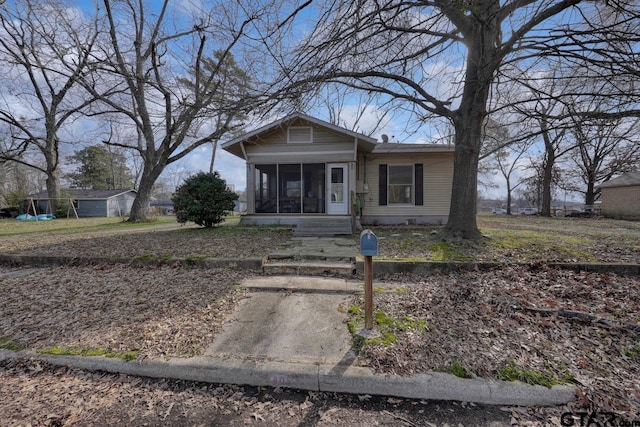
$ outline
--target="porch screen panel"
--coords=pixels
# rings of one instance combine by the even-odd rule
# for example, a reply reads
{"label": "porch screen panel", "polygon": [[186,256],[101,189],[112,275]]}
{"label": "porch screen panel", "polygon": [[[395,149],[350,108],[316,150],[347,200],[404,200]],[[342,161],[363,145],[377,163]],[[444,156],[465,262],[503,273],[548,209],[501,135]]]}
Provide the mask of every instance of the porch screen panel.
{"label": "porch screen panel", "polygon": [[325,164],[302,164],[303,174],[303,183],[304,187],[303,210],[304,213],[325,213],[325,189],[326,185],[325,174]]}
{"label": "porch screen panel", "polygon": [[267,164],[265,165],[255,165],[255,213],[277,213],[277,166],[274,164]]}
{"label": "porch screen panel", "polygon": [[280,164],[278,168],[279,196],[279,213],[301,213],[302,202],[302,191],[301,164]]}

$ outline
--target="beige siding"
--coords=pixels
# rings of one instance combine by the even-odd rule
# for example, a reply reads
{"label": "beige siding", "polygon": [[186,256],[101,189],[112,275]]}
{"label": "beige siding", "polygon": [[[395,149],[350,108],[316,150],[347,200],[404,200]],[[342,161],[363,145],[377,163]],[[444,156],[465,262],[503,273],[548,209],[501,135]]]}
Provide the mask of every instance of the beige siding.
{"label": "beige siding", "polygon": [[245,148],[249,163],[298,163],[303,162],[307,163],[344,162],[353,161],[355,148],[354,141],[351,137],[334,133],[318,127],[313,127],[313,143],[287,143],[287,128],[261,137],[259,142],[246,144]]}
{"label": "beige siding", "polygon": [[623,219],[640,219],[640,186],[629,186],[627,187],[613,187],[601,189],[602,209],[603,215],[614,218]]}
{"label": "beige siding", "polygon": [[[448,216],[449,213],[453,172],[453,153],[420,153],[422,154],[400,155],[393,154],[384,155],[368,156],[366,165],[362,165],[359,171],[359,179],[368,184],[368,191],[364,196],[363,216],[386,216],[390,215],[405,216]],[[423,163],[424,206],[416,206],[399,205],[395,206],[379,206],[379,191],[378,187],[379,179],[379,164],[414,164]],[[364,171],[366,167],[366,178]]]}

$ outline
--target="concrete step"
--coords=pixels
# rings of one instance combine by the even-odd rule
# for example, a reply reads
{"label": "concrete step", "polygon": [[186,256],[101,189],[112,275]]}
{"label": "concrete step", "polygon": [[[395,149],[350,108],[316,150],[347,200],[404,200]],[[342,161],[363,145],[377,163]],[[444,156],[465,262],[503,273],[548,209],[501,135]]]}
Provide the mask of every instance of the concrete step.
{"label": "concrete step", "polygon": [[351,229],[323,227],[321,228],[298,228],[294,229],[294,236],[302,237],[323,236],[348,235],[352,235]]}
{"label": "concrete step", "polygon": [[341,263],[355,263],[357,257],[353,256],[321,254],[322,253],[314,254],[299,254],[295,255],[287,254],[280,254],[274,253],[267,256],[266,263],[275,262],[287,262],[291,263],[300,262],[318,262]]}
{"label": "concrete step", "polygon": [[321,218],[315,217],[313,218],[302,218],[297,224],[294,230],[294,235],[299,236],[323,236],[346,235],[351,235],[353,234],[350,217],[325,217]]}
{"label": "concrete step", "polygon": [[325,275],[331,275],[352,276],[355,271],[355,264],[350,262],[338,262],[301,260],[299,261],[282,261],[268,262],[263,265],[263,270],[266,274],[279,275],[308,275],[312,276]]}

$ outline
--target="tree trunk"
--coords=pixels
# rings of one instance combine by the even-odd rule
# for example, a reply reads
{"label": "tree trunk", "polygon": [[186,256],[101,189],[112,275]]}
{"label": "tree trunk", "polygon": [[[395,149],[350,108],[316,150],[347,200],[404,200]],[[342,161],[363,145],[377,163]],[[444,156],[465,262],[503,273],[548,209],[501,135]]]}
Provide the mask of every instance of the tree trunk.
{"label": "tree trunk", "polygon": [[154,185],[162,171],[164,167],[164,163],[153,166],[149,164],[151,162],[146,162],[141,178],[136,197],[134,200],[128,220],[128,222],[143,222],[147,220],[147,213]]}
{"label": "tree trunk", "polygon": [[540,215],[550,217],[551,215],[551,183],[553,180],[553,167],[556,162],[556,157],[555,152],[552,148],[546,150],[544,166],[542,172],[542,203]]}
{"label": "tree trunk", "polygon": [[213,142],[212,147],[212,154],[210,164],[209,172],[210,174],[214,172],[214,165],[218,143],[218,139],[217,139]]}
{"label": "tree trunk", "polygon": [[61,195],[60,182],[58,164],[59,155],[57,141],[55,136],[48,135],[45,149],[43,152],[46,164],[46,182],[47,194],[50,199],[48,205],[51,213],[55,214],[58,206],[58,199]]}
{"label": "tree trunk", "polygon": [[496,46],[500,45],[500,27],[496,19],[496,9],[500,6],[496,0],[478,12],[486,19],[479,19],[473,23],[470,29],[465,35],[468,52],[466,63],[465,81],[459,109],[454,113],[455,142],[453,184],[449,217],[445,230],[446,233],[458,238],[476,240],[481,237],[476,218],[477,210],[477,179],[480,149],[482,145],[483,124],[486,117],[487,104],[495,70],[499,62],[497,57],[498,51]]}
{"label": "tree trunk", "polygon": [[507,200],[506,215],[510,215],[512,214],[511,210],[511,206],[512,194],[511,196],[512,190],[510,185],[510,181],[507,177],[506,183],[507,187]]}
{"label": "tree trunk", "polygon": [[[456,140],[454,156],[454,168],[449,217],[445,231],[455,237],[476,240],[481,236],[477,226],[476,216],[477,208],[477,179],[479,151],[478,147],[480,142],[479,133],[481,126],[476,126],[462,118],[455,123],[456,133]],[[478,133],[475,138],[471,130],[472,126],[478,128]]]}
{"label": "tree trunk", "polygon": [[57,171],[53,172],[47,172],[46,184],[48,197],[50,198],[49,203],[49,208],[52,214],[56,213],[59,202],[57,199],[60,198],[60,188],[59,179]]}
{"label": "tree trunk", "polygon": [[585,197],[585,205],[588,206],[593,206],[595,201],[595,184],[593,180],[590,176],[589,179],[587,183],[587,187]]}

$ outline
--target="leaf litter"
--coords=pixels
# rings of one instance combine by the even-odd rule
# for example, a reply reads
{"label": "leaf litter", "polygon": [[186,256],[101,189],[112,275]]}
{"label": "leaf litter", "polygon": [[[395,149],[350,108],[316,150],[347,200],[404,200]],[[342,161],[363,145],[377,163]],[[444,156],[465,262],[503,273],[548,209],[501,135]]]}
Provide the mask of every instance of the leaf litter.
{"label": "leaf litter", "polygon": [[[525,258],[537,261],[529,266],[513,265],[511,260],[523,251],[484,246],[479,260],[504,260],[505,266],[492,270],[428,276],[386,276],[379,280],[402,285],[402,292],[376,294],[376,306],[390,318],[420,326],[395,329],[396,344],[366,346],[360,352],[358,363],[379,371],[404,375],[436,369],[445,370],[458,363],[472,374],[494,378],[508,363],[578,385],[578,399],[565,408],[502,408],[517,425],[559,425],[562,411],[613,411],[625,420],[633,420],[640,411],[640,344],[636,333],[618,326],[640,323],[638,278],[610,274],[578,273],[545,267],[545,261],[571,261],[576,254],[550,253],[542,247],[527,249]],[[70,347],[108,348],[115,351],[136,351],[138,359],[198,355],[217,333],[244,292],[235,285],[245,276],[241,272],[223,269],[211,270],[181,267],[142,267],[98,265],[90,267],[68,267],[20,270],[0,267],[0,336],[23,348]],[[92,425],[97,412],[101,420],[138,420],[140,408],[165,420],[174,420],[177,413],[203,413],[193,395],[182,401],[168,390],[156,395],[149,380],[65,370],[32,360],[0,362],[2,412],[13,411],[40,425]],[[159,228],[150,232],[51,233],[4,238],[0,242],[0,252],[81,257],[193,256],[237,258],[268,253],[272,248],[291,243],[289,230],[242,230],[232,233],[173,227]],[[207,413],[214,417],[236,417],[241,424],[299,425],[304,420],[314,420],[321,425],[358,425],[352,411],[333,411],[325,404],[330,395],[308,392],[306,400],[277,409],[277,404],[255,408],[234,401],[230,405],[207,396]],[[619,235],[593,239],[578,249],[603,262],[639,260],[640,247],[620,223],[615,228]],[[383,249],[393,258],[420,255],[424,248],[403,247],[401,238],[382,240]],[[388,417],[384,425],[432,425],[431,420],[411,418],[419,414],[411,411]],[[360,425],[371,425],[381,419],[380,401],[355,398],[355,405],[377,405],[377,415]],[[190,382],[164,382],[168,387],[187,394],[199,387]],[[585,221],[562,222],[568,233],[584,233]],[[562,310],[583,313],[588,317],[567,318],[559,315]],[[129,401],[138,403],[126,413],[120,413]],[[559,314],[543,315],[535,310],[557,310]],[[73,394],[84,386],[86,398]],[[91,385],[82,386],[85,374]],[[97,386],[101,397],[90,393]],[[590,316],[607,322],[587,321]],[[292,424],[281,421],[291,417]],[[209,392],[215,388],[201,386]]]}
{"label": "leaf litter", "polygon": [[[414,325],[425,325],[421,327],[395,327],[395,343],[373,343],[363,346],[358,357],[358,363],[382,373],[408,375],[436,370],[450,372],[455,364],[463,367],[474,376],[499,378],[505,367],[520,367],[531,375],[540,374],[556,382],[576,385],[579,390],[578,400],[569,405],[568,410],[590,409],[602,412],[614,412],[625,420],[634,420],[640,416],[640,315],[640,277],[602,273],[580,273],[537,265],[527,266],[506,266],[489,271],[478,271],[426,276],[388,275],[379,279],[384,282],[398,284],[397,291],[375,294],[375,308],[393,320],[411,319]],[[534,309],[551,309],[560,313],[564,311],[578,312],[580,316],[541,315]],[[352,303],[364,306],[363,298],[357,295]]]}

